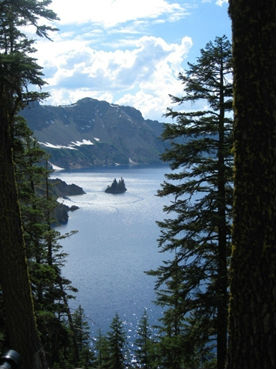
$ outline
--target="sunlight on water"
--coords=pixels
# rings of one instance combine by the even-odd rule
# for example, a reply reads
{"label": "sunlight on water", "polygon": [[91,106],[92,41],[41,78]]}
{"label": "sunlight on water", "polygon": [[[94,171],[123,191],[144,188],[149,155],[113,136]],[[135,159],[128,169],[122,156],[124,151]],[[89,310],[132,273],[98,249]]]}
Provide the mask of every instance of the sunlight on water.
{"label": "sunlight on water", "polygon": [[[57,228],[62,234],[71,230],[79,230],[77,234],[63,241],[64,250],[68,253],[67,262],[64,268],[64,275],[71,280],[73,285],[79,289],[76,300],[71,303],[73,310],[79,303],[83,306],[93,334],[97,334],[99,329],[107,330],[116,312],[125,323],[127,334],[133,338],[136,328],[145,308],[148,309],[150,320],[156,323],[161,313],[160,309],[152,302],[155,298],[154,287],[154,278],[146,275],[143,271],[157,268],[166,255],[158,253],[157,240],[160,233],[155,221],[163,219],[162,209],[167,200],[157,197],[156,193],[164,179],[163,174],[169,172],[167,168],[141,168],[137,169],[121,169],[105,171],[67,172],[54,173],[53,177],[57,177],[65,181],[69,184],[73,183],[82,187],[87,194],[79,196],[73,196],[69,199],[63,200],[65,204],[79,206],[78,210],[70,214],[68,225]],[[106,194],[104,190],[113,180],[120,177],[124,178],[127,189],[126,193],[118,195]]]}

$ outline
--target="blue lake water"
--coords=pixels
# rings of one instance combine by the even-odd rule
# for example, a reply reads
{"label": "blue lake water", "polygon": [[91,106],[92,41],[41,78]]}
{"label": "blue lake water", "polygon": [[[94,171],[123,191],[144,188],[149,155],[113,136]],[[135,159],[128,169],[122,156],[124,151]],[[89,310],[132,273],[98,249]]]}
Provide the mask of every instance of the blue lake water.
{"label": "blue lake water", "polygon": [[[104,333],[108,330],[115,313],[118,313],[124,324],[130,338],[134,337],[137,325],[146,307],[149,317],[151,323],[156,323],[161,316],[161,309],[153,303],[155,296],[154,288],[155,278],[146,275],[143,271],[157,268],[166,256],[158,252],[157,241],[159,234],[159,229],[155,222],[164,218],[162,210],[163,206],[168,203],[168,199],[156,197],[156,193],[164,179],[164,174],[169,172],[169,168],[160,167],[156,168],[135,168],[86,171],[62,172],[54,173],[52,177],[60,178],[69,184],[74,183],[82,187],[87,194],[79,196],[72,196],[69,200],[65,200],[66,204],[80,206],[77,211],[70,213],[68,224],[57,228],[62,233],[78,229],[78,233],[62,241],[64,251],[68,253],[67,262],[63,270],[64,276],[71,280],[73,285],[79,289],[76,300],[71,302],[72,309],[81,304],[84,310],[93,335],[97,334],[100,328]],[[107,194],[103,191],[114,179],[124,177],[127,189],[126,193],[118,195]]]}

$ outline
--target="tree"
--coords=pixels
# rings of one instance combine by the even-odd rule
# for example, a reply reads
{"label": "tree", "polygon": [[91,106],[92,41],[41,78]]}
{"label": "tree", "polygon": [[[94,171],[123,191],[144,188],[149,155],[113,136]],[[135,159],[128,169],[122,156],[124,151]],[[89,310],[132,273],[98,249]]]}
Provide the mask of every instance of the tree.
{"label": "tree", "polygon": [[78,365],[83,367],[86,369],[91,367],[95,360],[95,356],[93,352],[90,347],[91,340],[90,336],[90,332],[89,325],[85,319],[84,310],[80,305],[73,314],[73,322],[74,330],[76,333],[76,341],[78,348],[79,356],[79,360]]}
{"label": "tree", "polygon": [[183,322],[183,311],[182,306],[184,302],[181,293],[183,277],[182,271],[177,259],[169,263],[170,273],[170,278],[164,269],[160,268],[156,271],[152,271],[147,273],[154,276],[161,277],[161,270],[164,271],[166,276],[162,276],[162,283],[160,277],[156,287],[158,288],[157,295],[156,304],[160,305],[163,309],[163,314],[159,321],[164,324],[157,327],[159,331],[160,339],[158,343],[159,358],[158,361],[161,368],[174,369],[182,368],[183,359],[184,355],[182,330]]}
{"label": "tree", "polygon": [[276,49],[276,22],[275,18],[276,8],[275,0],[254,3],[243,0],[230,0],[230,14],[232,19],[233,35],[234,91],[234,106],[235,116],[234,132],[235,178],[233,230],[233,241],[231,271],[230,328],[228,369],[241,368],[276,368],[274,343],[276,338],[275,313],[275,254],[276,174],[276,76],[275,71]]}
{"label": "tree", "polygon": [[109,343],[107,337],[102,335],[101,331],[99,331],[99,333],[97,337],[96,338],[96,342],[95,346],[97,354],[96,361],[96,368],[99,369],[108,369],[109,367]]}
{"label": "tree", "polygon": [[[49,179],[50,173],[47,155],[39,146],[23,118],[18,117],[15,122],[13,132],[13,153],[18,190],[18,195],[25,241],[27,245],[26,249],[36,317],[39,330],[41,334],[43,345],[47,353],[48,364],[52,366],[64,360],[70,360],[77,365],[79,361],[79,352],[76,340],[76,335],[68,301],[72,296],[68,295],[76,290],[71,285],[70,281],[61,276],[61,268],[64,264],[65,253],[61,251],[59,240],[72,234],[62,235],[51,227],[54,221],[51,215],[58,204],[52,196],[53,190]],[[68,321],[69,330],[64,323],[64,314]],[[69,336],[72,336],[72,345],[69,344]],[[65,357],[60,353],[70,351]]]}
{"label": "tree", "polygon": [[108,369],[125,369],[125,360],[124,356],[125,352],[125,344],[126,340],[125,335],[123,328],[122,322],[120,319],[118,314],[115,315],[110,326],[110,330],[107,335],[109,346],[109,362]]}
{"label": "tree", "polygon": [[12,132],[16,114],[28,101],[43,98],[45,94],[34,92],[29,92],[27,87],[31,84],[41,87],[44,83],[41,77],[41,69],[29,55],[33,52],[32,43],[22,32],[22,27],[29,25],[34,26],[39,36],[47,37],[47,32],[53,28],[43,25],[38,25],[41,18],[48,20],[53,20],[57,17],[48,7],[50,0],[39,1],[31,1],[23,0],[13,1],[7,0],[0,3],[0,119],[0,164],[1,168],[0,179],[0,232],[1,236],[0,259],[0,270],[1,286],[3,291],[6,327],[8,334],[9,344],[15,349],[21,353],[23,360],[23,368],[46,368],[47,365],[44,358],[34,316],[30,285],[25,256],[25,250],[17,194],[12,153],[13,149]]}
{"label": "tree", "polygon": [[138,363],[140,368],[149,369],[153,369],[153,364],[152,351],[153,341],[152,343],[151,333],[148,321],[148,315],[146,309],[140,321],[137,332],[138,337],[135,342],[136,349],[135,352],[137,360]]}
{"label": "tree", "polygon": [[[232,186],[232,121],[231,117],[232,101],[232,59],[230,42],[223,35],[208,43],[195,64],[188,63],[188,71],[178,76],[184,86],[185,95],[181,97],[173,97],[173,101],[184,105],[181,113],[169,108],[167,116],[178,119],[176,124],[167,124],[162,137],[171,144],[168,150],[162,155],[163,160],[169,162],[172,172],[166,175],[167,179],[162,185],[159,196],[169,196],[170,204],[164,207],[164,212],[172,215],[171,219],[158,222],[161,232],[159,246],[163,252],[172,252],[174,256],[152,273],[158,277],[156,286],[160,291],[157,301],[169,307],[171,319],[164,324],[170,324],[177,335],[187,336],[187,329],[183,330],[183,322],[192,315],[201,315],[201,320],[190,320],[190,327],[194,332],[196,327],[199,335],[204,329],[205,347],[209,347],[215,335],[217,344],[217,368],[224,368],[226,355],[228,286],[227,261],[229,253],[231,234]],[[207,108],[197,111],[187,109],[187,104],[197,102],[206,104]],[[173,323],[177,313],[182,318],[174,329]],[[168,290],[160,290],[167,283]],[[175,272],[177,266],[177,279]]]}

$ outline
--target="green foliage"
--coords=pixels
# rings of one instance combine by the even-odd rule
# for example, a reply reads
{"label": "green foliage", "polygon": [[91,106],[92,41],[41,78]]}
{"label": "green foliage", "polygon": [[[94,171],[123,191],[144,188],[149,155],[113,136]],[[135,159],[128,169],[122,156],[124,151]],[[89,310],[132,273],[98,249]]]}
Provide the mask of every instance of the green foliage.
{"label": "green foliage", "polygon": [[79,357],[78,365],[85,369],[93,367],[96,358],[91,346],[91,342],[89,325],[85,319],[84,310],[80,305],[72,315],[72,318],[75,335],[75,341],[78,349],[78,353]]}
{"label": "green foliage", "polygon": [[28,85],[34,85],[40,87],[45,84],[42,78],[42,68],[37,64],[35,59],[30,56],[35,50],[33,46],[34,40],[30,39],[23,32],[25,26],[32,26],[38,36],[48,38],[49,31],[55,30],[55,28],[41,24],[40,19],[53,20],[57,19],[56,14],[47,7],[52,1],[44,0],[39,2],[34,0],[21,0],[19,1],[2,1],[0,5],[0,12],[1,16],[0,27],[0,66],[1,98],[6,104],[6,109],[11,113],[10,118],[11,120],[20,108],[29,101],[39,100],[48,95],[44,93],[32,92],[28,90]]}
{"label": "green foliage", "polygon": [[[57,204],[51,195],[47,155],[42,151],[23,119],[17,116],[18,112],[31,101],[37,101],[44,98],[48,94],[28,90],[30,85],[42,87],[44,83],[41,68],[31,54],[35,51],[33,47],[34,41],[28,38],[24,33],[26,26],[31,26],[38,36],[48,38],[48,32],[55,29],[41,24],[41,19],[52,20],[56,19],[56,14],[46,7],[52,2],[48,0],[36,1],[30,0],[8,1],[0,1],[0,108],[1,134],[14,162],[23,229],[30,274],[35,312],[41,339],[45,349],[48,362],[51,367],[73,367],[79,363],[78,345],[74,345],[76,338],[68,301],[76,291],[71,285],[70,281],[61,276],[61,268],[64,263],[66,254],[62,251],[59,241],[63,237],[51,227],[53,221],[51,215]],[[11,158],[0,154],[4,164],[11,162]],[[40,343],[38,342],[29,345],[38,348]],[[32,356],[30,352],[25,352],[25,357]],[[29,336],[35,336],[35,332],[29,332]],[[83,351],[82,360],[86,362],[83,356],[88,357]],[[2,309],[1,303],[1,323],[2,319]]]}
{"label": "green foliage", "polygon": [[123,328],[123,324],[118,314],[116,314],[113,319],[110,326],[110,331],[106,335],[102,335],[100,330],[96,340],[95,348],[96,350],[96,359],[94,364],[96,369],[126,369],[127,365],[125,357],[126,355],[126,336]]}
{"label": "green foliage", "polygon": [[109,369],[125,369],[125,350],[126,336],[123,328],[123,324],[120,319],[118,314],[115,315],[110,326],[110,330],[107,335],[108,342],[109,346]]}
{"label": "green foliage", "polygon": [[64,264],[66,255],[59,244],[59,240],[64,237],[50,226],[53,222],[51,215],[57,204],[51,195],[47,156],[44,151],[40,149],[38,144],[22,118],[18,117],[15,121],[13,129],[14,157],[18,190],[27,255],[31,280],[35,311],[42,342],[47,353],[49,365],[58,365],[63,360],[67,360],[67,363],[77,361],[77,356],[71,359],[70,346],[72,351],[71,339],[72,333],[65,323],[64,318],[71,319],[68,305],[68,301],[76,291],[71,285],[70,281],[61,276],[61,268]]}
{"label": "green foliage", "polygon": [[[211,342],[215,339],[217,343],[218,367],[223,368],[226,351],[227,295],[228,282],[227,277],[227,261],[229,254],[231,233],[232,185],[232,121],[231,117],[232,91],[231,76],[232,68],[231,45],[225,36],[208,43],[195,64],[188,64],[188,69],[185,74],[180,74],[179,78],[184,86],[184,97],[173,97],[174,102],[183,106],[181,112],[168,109],[167,116],[175,118],[177,123],[167,124],[162,137],[170,143],[170,148],[164,153],[163,160],[169,162],[172,172],[167,174],[158,196],[169,196],[170,204],[164,207],[164,212],[172,217],[158,222],[161,232],[159,243],[162,252],[171,252],[174,256],[165,261],[158,269],[148,273],[156,277],[157,303],[165,308],[160,329],[162,336],[160,343],[163,358],[167,357],[166,368],[180,368],[184,365],[192,365],[189,358],[192,352],[195,367],[206,360],[214,351]],[[189,104],[200,101],[209,107],[198,111],[190,111]],[[192,351],[188,344],[191,337],[195,337]]]}
{"label": "green foliage", "polygon": [[152,329],[149,325],[147,311],[145,310],[143,315],[141,319],[137,330],[137,334],[138,338],[135,341],[135,357],[138,364],[140,368],[149,369],[155,369],[157,364],[156,359],[157,358],[155,353]]}
{"label": "green foliage", "polygon": [[102,335],[101,331],[99,331],[99,333],[96,339],[95,350],[96,348],[96,359],[95,368],[100,369],[109,369],[109,359],[110,355],[109,344],[107,337]]}

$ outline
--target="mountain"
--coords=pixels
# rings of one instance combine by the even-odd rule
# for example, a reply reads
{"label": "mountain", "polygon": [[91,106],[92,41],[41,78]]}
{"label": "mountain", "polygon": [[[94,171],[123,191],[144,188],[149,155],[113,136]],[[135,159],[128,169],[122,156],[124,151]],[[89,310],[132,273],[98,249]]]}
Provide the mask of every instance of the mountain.
{"label": "mountain", "polygon": [[164,150],[164,144],[160,139],[163,129],[163,124],[156,121],[144,119],[141,112],[132,107],[116,105],[90,98],[84,98],[71,105],[57,106],[41,105],[37,102],[31,104],[20,113],[26,120],[40,144],[51,156],[50,161],[56,166],[67,169],[90,168],[98,166],[141,165],[161,164],[160,155]]}

